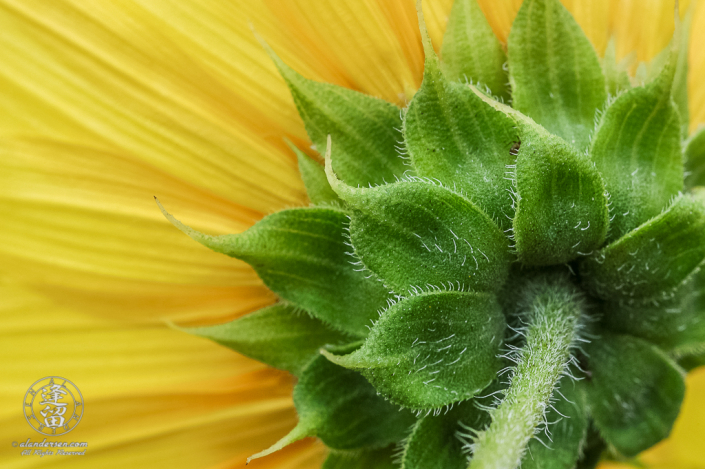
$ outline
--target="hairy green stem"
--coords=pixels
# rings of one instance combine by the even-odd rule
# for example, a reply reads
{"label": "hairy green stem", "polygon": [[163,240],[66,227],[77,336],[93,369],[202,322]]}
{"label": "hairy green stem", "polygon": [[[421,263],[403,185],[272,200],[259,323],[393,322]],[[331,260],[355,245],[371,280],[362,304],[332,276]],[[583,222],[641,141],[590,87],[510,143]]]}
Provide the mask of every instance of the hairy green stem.
{"label": "hairy green stem", "polygon": [[488,429],[479,433],[475,441],[473,455],[469,469],[514,469],[519,466],[526,447],[544,417],[554,389],[561,375],[567,368],[571,355],[570,350],[580,328],[580,319],[583,307],[582,300],[574,288],[566,281],[553,279],[528,286],[522,310],[527,325],[523,332],[526,339],[524,348],[512,353],[511,358],[517,363],[504,399],[491,413],[492,423]]}

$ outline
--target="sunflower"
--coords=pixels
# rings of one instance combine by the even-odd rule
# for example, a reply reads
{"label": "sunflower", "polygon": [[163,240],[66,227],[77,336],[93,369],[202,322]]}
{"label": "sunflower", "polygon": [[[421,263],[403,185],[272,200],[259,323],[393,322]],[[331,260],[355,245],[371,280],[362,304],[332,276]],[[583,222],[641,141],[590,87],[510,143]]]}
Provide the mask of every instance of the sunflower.
{"label": "sunflower", "polygon": [[[223,323],[273,303],[276,299],[248,265],[205,250],[176,231],[158,212],[151,197],[157,194],[174,214],[199,231],[216,234],[240,233],[271,212],[308,203],[293,154],[283,137],[302,149],[311,146],[286,85],[250,30],[250,23],[286,63],[308,78],[333,83],[404,105],[421,85],[424,57],[413,2],[391,0],[358,2],[245,0],[235,2],[155,1],[0,1],[0,107],[0,187],[3,228],[0,232],[2,338],[2,432],[5,443],[38,437],[19,414],[20,401],[30,385],[43,376],[62,375],[74,381],[86,398],[86,414],[69,439],[89,442],[86,457],[42,458],[41,464],[98,467],[231,467],[278,440],[297,423],[291,397],[293,378],[208,341],[171,328],[168,322],[191,326]],[[671,1],[564,1],[600,54],[613,53],[636,74],[666,46],[672,34]],[[700,468],[705,373],[691,373],[684,408],[671,438],[640,457],[650,467]],[[251,467],[318,468],[327,450],[310,438],[253,463]],[[689,110],[691,131],[705,119],[705,49],[689,48]],[[504,43],[521,1],[479,1],[497,37]],[[436,47],[440,46],[452,0],[425,3],[429,33]],[[700,44],[705,26],[705,6],[681,2],[681,11],[692,15],[690,44]],[[25,467],[40,463],[6,447],[0,458],[2,467]]]}

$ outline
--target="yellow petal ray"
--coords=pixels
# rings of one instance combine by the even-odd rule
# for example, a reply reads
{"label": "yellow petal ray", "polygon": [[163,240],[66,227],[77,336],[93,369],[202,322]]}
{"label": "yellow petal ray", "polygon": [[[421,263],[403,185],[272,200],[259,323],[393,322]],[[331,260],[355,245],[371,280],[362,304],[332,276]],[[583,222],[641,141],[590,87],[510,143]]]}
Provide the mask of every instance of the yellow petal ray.
{"label": "yellow petal ray", "polygon": [[[161,20],[145,10],[136,11],[128,8],[111,10],[118,5],[100,2],[80,3],[105,8],[101,21],[59,0],[50,3],[16,2],[9,0],[0,8],[0,27],[6,33],[1,37],[2,79],[20,93],[15,96],[4,96],[5,108],[16,113],[2,120],[16,119],[33,123],[30,130],[51,136],[72,139],[130,153],[174,175],[191,181],[233,201],[265,212],[303,200],[302,186],[296,174],[295,160],[279,138],[284,132],[258,111],[246,106],[247,83],[228,83],[210,69],[204,58],[189,54],[162,32]],[[70,122],[74,131],[59,134],[54,128],[54,117],[64,116],[59,125],[63,133]],[[128,32],[115,26],[124,23],[135,26]],[[6,128],[18,130],[10,123]]]}
{"label": "yellow petal ray", "polygon": [[[409,30],[408,16],[398,24],[391,24],[376,0],[362,0],[355,2],[342,2],[335,0],[326,0],[314,2],[303,0],[295,0],[284,2],[273,0],[263,0],[270,8],[270,15],[277,19],[281,27],[287,32],[298,47],[316,57],[330,70],[327,75],[332,76],[336,70],[339,74],[332,82],[394,102],[403,102],[419,85],[418,62],[410,64],[409,60],[419,60],[415,55],[410,55],[405,41],[400,42],[399,35],[418,34],[415,29]],[[394,27],[399,27],[401,31],[394,32]]]}
{"label": "yellow petal ray", "polygon": [[[157,467],[159,458],[171,462],[168,467],[203,467],[238,458],[244,463],[246,457],[275,441],[295,425],[296,419],[291,400],[292,377],[286,373],[270,369],[209,341],[161,326],[140,326],[84,316],[69,309],[55,307],[48,301],[30,294],[16,285],[1,285],[0,292],[4,300],[0,309],[0,321],[4,326],[0,334],[0,360],[3,364],[3,379],[0,383],[0,438],[9,441],[41,440],[41,436],[30,428],[17,404],[32,383],[46,375],[58,375],[68,378],[79,387],[85,401],[85,411],[82,421],[64,440],[89,442],[87,456],[67,463],[63,457],[41,462],[92,467],[125,467],[129,462],[144,467]],[[23,458],[13,451],[3,451],[0,455],[0,467],[30,467],[37,463],[31,458]],[[300,449],[310,458],[319,457],[321,448],[310,451],[305,443]],[[297,448],[291,448],[288,455],[298,459]]]}
{"label": "yellow petal ray", "polygon": [[[241,374],[265,369],[264,365],[241,356],[224,347],[170,328],[163,324],[140,324],[127,320],[117,321],[76,312],[67,308],[55,306],[49,301],[15,285],[4,285],[0,287],[3,298],[0,315],[3,325],[1,347],[4,379],[0,383],[0,393],[21,393],[27,379],[40,379],[35,374],[69,373],[95,396],[104,396],[113,393],[160,392],[161,386],[179,383],[189,391],[196,392],[205,390],[200,386],[205,382],[216,389],[231,390],[234,384],[223,380],[236,372]],[[113,378],[117,379],[120,384],[114,385]]]}
{"label": "yellow petal ray", "polygon": [[403,91],[404,97],[398,102],[409,101],[420,85],[423,73],[424,54],[420,35],[418,31],[418,18],[414,2],[403,0],[387,0],[378,2],[378,6],[385,18],[387,23],[386,27],[395,35],[413,78],[413,86]]}
{"label": "yellow petal ray", "polygon": [[699,1],[695,9],[691,27],[691,33],[689,55],[689,96],[690,128],[692,132],[694,130],[705,122],[705,48],[701,46],[705,43],[705,1]]}
{"label": "yellow petal ray", "polygon": [[610,6],[615,3],[608,0],[561,0],[563,4],[572,14],[594,46],[599,55],[603,55],[610,38],[609,22],[610,20]]}
{"label": "yellow petal ray", "polygon": [[500,41],[506,44],[511,26],[522,3],[522,0],[477,0],[490,25]]}
{"label": "yellow petal ray", "polygon": [[454,0],[442,0],[428,1],[423,2],[424,14],[427,29],[437,53],[440,49],[447,24],[451,8]]}
{"label": "yellow petal ray", "polygon": [[[670,0],[622,0],[613,3],[610,22],[616,41],[616,49],[618,61],[634,51],[638,61],[649,61],[661,51],[668,43],[673,35],[674,23],[674,2]],[[679,5],[681,16],[686,12],[690,4],[690,0],[680,0]]]}
{"label": "yellow petal ray", "polygon": [[4,228],[0,233],[0,254],[6,275],[35,285],[58,302],[107,314],[156,319],[166,317],[176,320],[222,321],[273,301],[273,296],[266,290],[250,267],[240,261],[212,252],[194,243],[164,219],[152,198],[156,194],[175,213],[198,229],[215,234],[243,231],[263,215],[227,201],[209,191],[196,187],[135,159],[86,147],[43,140],[25,140],[6,141],[0,151],[0,212]]}

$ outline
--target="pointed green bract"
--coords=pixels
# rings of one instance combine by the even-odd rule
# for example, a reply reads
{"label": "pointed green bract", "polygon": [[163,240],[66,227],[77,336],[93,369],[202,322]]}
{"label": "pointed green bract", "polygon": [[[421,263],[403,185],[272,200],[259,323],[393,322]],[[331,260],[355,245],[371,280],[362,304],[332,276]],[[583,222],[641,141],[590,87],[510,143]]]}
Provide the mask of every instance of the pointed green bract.
{"label": "pointed green bract", "polygon": [[267,286],[285,300],[307,311],[315,317],[344,332],[365,337],[370,320],[378,318],[378,311],[384,307],[389,296],[387,289],[376,279],[356,270],[352,263],[344,231],[348,221],[346,213],[340,210],[331,208],[300,208],[281,211],[266,217],[241,234],[214,236],[205,235],[189,228],[164,211],[165,216],[175,225],[195,240],[215,251],[243,260],[252,266]]}
{"label": "pointed green bract", "polygon": [[409,168],[404,165],[396,150],[395,146],[401,137],[400,131],[401,127],[400,109],[388,102],[345,88],[304,78],[283,62],[268,48],[269,53],[287,84],[311,140],[321,153],[326,149],[326,141],[328,134],[333,137],[336,160],[335,169],[345,182],[354,186],[373,184],[381,184],[395,180],[395,176],[401,177]]}
{"label": "pointed green bract", "polygon": [[[490,100],[485,97],[485,101],[515,121],[520,140],[512,151],[518,155],[514,172],[516,196],[518,200],[516,213],[513,222],[513,228],[516,250],[520,260],[527,265],[550,265],[568,262],[579,256],[589,254],[604,241],[609,225],[607,199],[602,179],[592,164],[562,139],[553,135],[529,118],[507,106]],[[473,88],[477,96],[484,97],[481,93]]]}
{"label": "pointed green bract", "polygon": [[673,291],[695,271],[705,258],[705,191],[699,191],[695,193],[683,195],[676,200],[668,210],[583,261],[580,266],[584,286],[593,294],[603,299],[626,300],[645,298],[666,299],[672,296]]}
{"label": "pointed green bract", "polygon": [[[398,293],[406,294],[422,288],[452,284],[458,288],[482,291],[493,291],[499,288],[507,275],[510,258],[506,239],[495,223],[482,211],[465,198],[443,187],[421,181],[396,183],[369,189],[349,188],[336,179],[333,173],[328,173],[333,189],[353,208],[350,226],[350,237],[356,253],[364,265]],[[327,171],[330,166],[327,159]]]}
{"label": "pointed green bract", "polygon": [[602,61],[603,68],[608,94],[612,96],[616,96],[622,92],[631,88],[630,79],[625,65],[617,62],[616,55],[616,44],[613,37],[609,42]]}
{"label": "pointed green bract", "polygon": [[334,450],[330,452],[321,469],[397,469],[393,462],[393,450],[389,448],[378,450],[342,451]]}
{"label": "pointed green bract", "polygon": [[342,202],[337,195],[332,189],[326,178],[324,167],[302,152],[294,146],[290,144],[290,148],[296,153],[298,162],[299,171],[303,180],[309,199],[312,204],[318,205],[335,203],[339,204]]}
{"label": "pointed green bract", "polygon": [[568,377],[563,377],[554,392],[552,408],[547,409],[545,418],[548,423],[544,431],[539,433],[529,443],[528,450],[523,459],[521,465],[521,469],[573,469],[580,456],[585,439],[588,426],[588,418],[581,385]]}
{"label": "pointed green bract", "polygon": [[334,330],[295,307],[285,303],[281,303],[260,310],[228,323],[219,325],[184,329],[186,332],[210,339],[247,356],[277,368],[289,371],[298,376],[304,367],[315,357],[319,355],[319,349],[326,344],[340,345],[349,343],[355,339]]}
{"label": "pointed green bract", "polygon": [[492,294],[445,291],[445,292],[426,293],[403,300],[390,307],[373,327],[363,347],[349,355],[341,356],[325,355],[342,366],[360,370],[381,394],[395,403],[414,409],[432,409],[470,398],[486,387],[494,378],[499,365],[497,357],[504,333],[505,321],[498,303]]}
{"label": "pointed green bract", "polygon": [[524,0],[510,31],[508,42],[508,54],[513,107],[531,118],[578,149],[586,148],[593,130],[596,111],[602,108],[607,97],[604,77],[595,51],[578,24],[558,0]]}
{"label": "pointed green bract", "polygon": [[323,356],[318,356],[305,368],[294,390],[293,397],[299,417],[299,423],[290,433],[270,448],[251,457],[253,459],[265,456],[307,436],[318,436],[330,449],[351,450],[367,448],[382,448],[404,438],[415,419],[409,411],[401,410],[378,395],[374,387],[357,372],[343,368],[332,363]]}
{"label": "pointed green bract", "polygon": [[514,158],[510,151],[516,139],[512,120],[488,105],[466,85],[450,82],[442,74],[438,60],[431,47],[427,45],[424,78],[421,88],[413,98],[404,119],[404,135],[407,151],[417,175],[439,180],[446,185],[460,191],[482,209],[504,229],[509,228],[513,214],[513,204],[509,191],[512,182],[506,177],[507,165],[513,164]]}
{"label": "pointed green bract", "polygon": [[527,127],[522,134],[522,144],[517,157],[517,190],[519,197],[514,224],[514,232],[517,253],[521,261],[530,265],[551,265],[567,262],[579,256],[589,254],[603,243],[609,224],[609,215],[603,182],[593,165],[561,140],[536,128]]}
{"label": "pointed green bract", "polygon": [[590,155],[604,179],[606,188],[610,195],[611,224],[608,240],[617,239],[659,213],[683,187],[683,168],[680,139],[680,121],[678,111],[671,98],[671,88],[674,67],[670,60],[656,80],[642,87],[632,89],[620,95],[604,113],[592,142]]}
{"label": "pointed green bract", "polygon": [[486,412],[475,406],[475,402],[471,400],[459,403],[450,410],[439,415],[428,415],[419,420],[414,427],[404,446],[401,462],[401,469],[466,469],[468,457],[464,448],[464,443],[458,433],[465,435],[472,429],[480,429],[489,423],[489,416]]}
{"label": "pointed green bract", "polygon": [[685,153],[685,184],[686,188],[692,188],[696,186],[705,186],[705,127],[700,127],[690,138],[687,142]]}
{"label": "pointed green bract", "polygon": [[503,108],[515,119],[522,142],[517,151],[516,174],[516,189],[519,199],[513,223],[514,238],[519,259],[526,265],[553,265],[567,262],[579,256],[588,254],[603,243],[609,226],[609,214],[603,181],[593,165],[562,139],[551,134],[531,120],[505,107]]}
{"label": "pointed green bract", "polygon": [[601,337],[586,346],[590,375],[585,388],[590,413],[606,441],[624,456],[632,457],[667,437],[679,412],[685,389],[682,370],[660,350],[644,341],[630,336],[602,333]]}
{"label": "pointed green bract", "polygon": [[508,77],[504,67],[506,60],[506,55],[500,42],[495,35],[476,0],[454,0],[444,37],[441,52],[444,73],[449,79],[454,81],[480,83],[488,87],[493,95],[508,99]]}

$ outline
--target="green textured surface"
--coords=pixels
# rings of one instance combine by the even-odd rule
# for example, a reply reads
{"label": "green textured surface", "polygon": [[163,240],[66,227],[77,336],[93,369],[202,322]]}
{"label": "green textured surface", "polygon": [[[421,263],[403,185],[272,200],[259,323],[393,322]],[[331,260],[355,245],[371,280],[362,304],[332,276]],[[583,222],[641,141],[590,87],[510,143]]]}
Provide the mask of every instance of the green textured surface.
{"label": "green textured surface", "polygon": [[324,152],[328,135],[332,135],[336,160],[335,169],[346,183],[353,185],[381,184],[395,180],[395,176],[401,176],[410,169],[404,165],[395,147],[401,136],[399,132],[401,125],[400,109],[386,101],[335,85],[318,82],[304,78],[280,60],[270,49],[271,56],[290,90],[309,137],[320,153]]}
{"label": "green textured surface", "polygon": [[611,330],[628,334],[642,338],[677,356],[687,355],[701,350],[705,351],[705,273],[701,269],[676,291],[673,298],[659,301],[642,301],[634,305],[620,304],[616,302],[607,303],[604,307],[603,324]]}
{"label": "green textured surface", "polygon": [[194,239],[215,251],[243,260],[252,266],[267,286],[281,297],[341,331],[360,336],[366,335],[369,321],[376,318],[379,310],[386,306],[386,300],[389,296],[387,289],[376,279],[367,277],[352,266],[344,230],[348,221],[346,211],[330,208],[300,208],[277,212],[266,217],[241,234],[210,236],[192,230],[171,217],[172,222]]}
{"label": "green textured surface", "polygon": [[357,372],[349,370],[332,363],[323,356],[319,356],[306,368],[294,390],[294,402],[300,419],[299,426],[311,429],[328,447],[338,449],[381,448],[404,438],[415,421],[415,417],[409,411],[403,410],[382,398],[368,381]]}
{"label": "green textured surface", "polygon": [[582,150],[588,146],[589,137],[593,130],[596,111],[602,108],[607,97],[605,81],[597,56],[591,44],[576,21],[558,0],[525,0],[522,5],[513,23],[508,40],[508,55],[513,107],[531,118],[551,132],[561,137],[576,148]]}
{"label": "green textured surface", "polygon": [[517,254],[522,262],[529,265],[553,265],[567,262],[583,255],[589,254],[603,243],[609,226],[609,214],[603,181],[591,163],[561,139],[548,133],[530,120],[520,119],[518,123],[522,143],[518,153],[516,171],[517,191],[520,197],[513,225]]}
{"label": "green textured surface", "polygon": [[683,187],[683,166],[681,150],[679,113],[671,98],[671,89],[674,67],[669,62],[656,79],[643,87],[634,88],[620,95],[607,109],[601,119],[590,148],[590,156],[603,178],[610,197],[611,222],[608,237],[610,241],[617,239],[658,214]]}
{"label": "green textured surface", "polygon": [[[546,414],[547,428],[539,433],[529,442],[527,452],[524,456],[521,465],[521,469],[573,469],[578,461],[582,447],[585,442],[589,420],[580,383],[564,376],[560,381],[552,396],[554,403],[547,410]],[[539,437],[543,442],[536,441]]]}
{"label": "green textured surface", "polygon": [[329,174],[332,186],[351,207],[350,237],[357,256],[367,268],[376,274],[397,293],[405,294],[430,285],[441,287],[450,283],[459,288],[483,291],[492,291],[500,288],[506,278],[511,257],[508,247],[508,241],[495,223],[480,209],[462,196],[443,187],[421,181],[396,183],[369,189],[357,189],[346,186]]}
{"label": "green textured surface", "polygon": [[445,185],[465,195],[501,226],[503,230],[510,227],[514,210],[510,194],[511,182],[506,176],[507,166],[514,163],[515,157],[509,152],[517,139],[512,120],[486,103],[466,85],[448,81],[441,72],[439,61],[431,47],[427,45],[424,78],[421,88],[412,99],[404,120],[404,137],[409,157],[417,175],[441,181]]}
{"label": "green textured surface", "polygon": [[476,0],[454,0],[444,37],[441,52],[443,73],[451,80],[464,82],[480,83],[488,87],[494,95],[505,99],[509,99],[508,77],[504,67],[506,56],[502,45],[496,37]]}
{"label": "green textured surface", "polygon": [[426,293],[403,300],[390,307],[373,327],[364,346],[348,356],[327,356],[342,366],[360,370],[382,395],[397,404],[414,409],[432,409],[473,397],[492,381],[499,366],[497,355],[504,335],[505,321],[497,301],[492,294],[459,292]]}
{"label": "green textured surface", "polygon": [[487,412],[476,407],[474,401],[471,400],[456,404],[450,411],[445,411],[438,415],[428,415],[419,420],[416,424],[404,447],[401,462],[401,469],[465,469],[468,464],[468,455],[463,442],[457,433],[460,432],[466,435],[470,432],[468,428],[481,429],[490,422]]}
{"label": "green textured surface", "polygon": [[697,186],[701,186],[705,185],[705,127],[701,127],[686,141],[685,158],[685,186],[689,189]]}
{"label": "green textured surface", "polygon": [[393,464],[393,450],[389,448],[384,449],[364,451],[331,451],[327,457],[321,469],[395,469],[397,466]]}
{"label": "green textured surface", "polygon": [[354,339],[329,327],[293,306],[279,303],[224,324],[211,326],[183,329],[187,332],[207,338],[247,356],[277,368],[289,371],[296,375],[300,374],[305,365],[318,355],[321,347],[328,344],[339,345],[348,343]]}
{"label": "green textured surface", "polygon": [[550,404],[556,385],[568,369],[571,358],[571,350],[581,334],[585,303],[566,271],[536,277],[522,286],[520,325],[511,331],[523,340],[519,343],[515,342],[506,356],[513,363],[504,379],[510,383],[504,394],[504,399],[490,413],[492,422],[488,428],[480,432],[476,439],[470,469],[516,468],[520,466],[526,448],[535,436],[536,431],[544,421],[545,413]]}
{"label": "green textured surface", "polygon": [[588,358],[588,369],[591,374],[585,386],[587,401],[591,415],[604,439],[621,454],[628,457],[634,456],[667,437],[679,412],[685,390],[683,371],[661,351],[643,340],[624,335],[602,333],[599,340],[594,340],[585,347]]}
{"label": "green textured surface", "polygon": [[675,289],[692,274],[705,258],[705,191],[697,191],[696,193],[683,195],[676,200],[668,210],[583,261],[580,265],[580,271],[584,278],[583,285],[593,294],[604,299],[628,301],[641,298],[665,299],[670,297]]}

